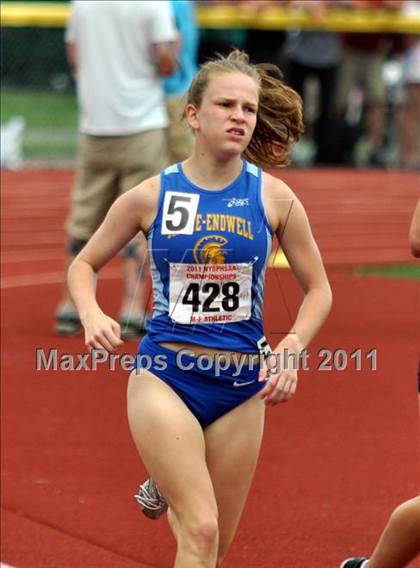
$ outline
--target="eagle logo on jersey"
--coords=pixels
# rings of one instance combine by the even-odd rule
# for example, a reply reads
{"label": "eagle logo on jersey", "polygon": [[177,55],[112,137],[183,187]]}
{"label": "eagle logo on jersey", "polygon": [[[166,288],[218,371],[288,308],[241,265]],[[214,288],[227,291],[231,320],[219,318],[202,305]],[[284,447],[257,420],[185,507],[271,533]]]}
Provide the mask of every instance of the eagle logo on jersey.
{"label": "eagle logo on jersey", "polygon": [[198,264],[224,264],[225,262],[226,251],[223,250],[223,246],[227,244],[228,239],[220,235],[209,235],[200,239],[197,242],[193,250],[195,262]]}

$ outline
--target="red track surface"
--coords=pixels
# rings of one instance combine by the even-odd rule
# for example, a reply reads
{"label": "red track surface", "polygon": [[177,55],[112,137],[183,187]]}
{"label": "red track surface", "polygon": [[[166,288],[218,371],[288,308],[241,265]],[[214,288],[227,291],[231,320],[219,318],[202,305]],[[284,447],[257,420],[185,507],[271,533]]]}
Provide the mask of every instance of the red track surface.
{"label": "red track surface", "polygon": [[[309,371],[301,372],[299,391],[293,401],[269,411],[262,455],[257,474],[237,538],[225,564],[227,568],[336,568],[347,554],[369,552],[393,507],[418,492],[418,425],[416,391],[417,342],[414,334],[420,323],[420,292],[418,282],[353,277],[340,274],[333,266],[352,263],[408,261],[407,228],[418,190],[418,178],[409,173],[329,171],[285,171],[283,176],[303,200],[329,269],[335,297],[333,314],[310,350]],[[3,173],[2,246],[2,561],[21,568],[128,567],[169,568],[174,549],[165,521],[154,523],[142,518],[131,496],[145,473],[131,441],[125,414],[126,372],[108,372],[104,366],[95,372],[35,371],[35,349],[56,347],[62,352],[75,353],[83,349],[81,338],[57,340],[51,333],[52,319],[60,288],[64,233],[62,227],[67,205],[71,172]],[[272,343],[288,327],[301,295],[288,270],[270,270],[267,283],[266,328]],[[362,371],[356,371],[352,359],[344,371],[320,372],[320,348],[353,350],[363,349]],[[116,265],[106,269],[100,293],[104,308],[114,315],[118,310],[119,284]],[[378,371],[372,371],[365,355],[369,349],[377,349]],[[129,345],[123,351],[133,352],[135,344]]]}

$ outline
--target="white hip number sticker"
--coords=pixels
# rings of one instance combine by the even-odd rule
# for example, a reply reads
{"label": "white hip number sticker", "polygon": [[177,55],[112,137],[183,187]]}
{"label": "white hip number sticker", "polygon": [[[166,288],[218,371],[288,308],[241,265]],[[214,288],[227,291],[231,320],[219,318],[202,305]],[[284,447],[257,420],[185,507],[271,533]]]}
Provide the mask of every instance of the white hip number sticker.
{"label": "white hip number sticker", "polygon": [[199,202],[199,195],[179,192],[166,191],[163,206],[161,234],[182,234],[189,235],[193,234],[194,224]]}

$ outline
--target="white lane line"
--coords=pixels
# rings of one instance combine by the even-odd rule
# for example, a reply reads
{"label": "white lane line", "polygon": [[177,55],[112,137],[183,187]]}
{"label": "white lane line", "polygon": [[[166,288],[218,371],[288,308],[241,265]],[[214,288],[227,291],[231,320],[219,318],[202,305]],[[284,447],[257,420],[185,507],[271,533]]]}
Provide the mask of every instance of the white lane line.
{"label": "white lane line", "polygon": [[[36,223],[27,223],[19,225],[15,225],[4,223],[2,227],[1,232],[2,237],[7,237],[11,239],[15,238],[15,236],[21,237],[27,235],[32,235],[36,234],[47,235],[55,234],[59,232],[63,233],[62,227],[63,223],[45,223],[45,218]],[[44,225],[44,223],[48,225],[49,228],[42,231],[39,231],[40,225]]]}
{"label": "white lane line", "polygon": [[59,243],[63,245],[65,244],[65,234],[61,231],[52,231],[50,232],[38,233],[36,232],[24,234],[16,234],[12,236],[2,233],[3,245],[3,249],[4,249],[10,246],[22,245],[41,244],[54,244]]}
{"label": "white lane line", "polygon": [[56,191],[52,190],[41,192],[35,192],[35,188],[28,188],[20,192],[13,190],[2,192],[1,197],[6,200],[23,201],[29,201],[31,200],[37,203],[39,197],[39,201],[45,201],[48,197],[60,199],[68,198],[72,191],[68,190],[60,189]]}
{"label": "white lane line", "polygon": [[[5,289],[53,284],[62,283],[64,282],[64,272],[50,272],[52,273],[35,274],[21,275],[5,277],[1,279],[1,289]],[[121,277],[121,269],[117,268],[109,268],[107,271],[100,275],[100,279],[113,279]]]}
{"label": "white lane line", "polygon": [[[32,196],[32,199],[34,195],[35,189],[31,187],[32,188],[26,188],[22,191],[18,192],[12,189],[1,192],[2,199],[6,200],[13,200],[15,201],[24,200],[28,201]],[[36,190],[36,199],[38,196],[40,200],[44,200],[49,197],[53,197],[55,198],[62,199],[69,196],[71,192],[69,188],[63,188],[56,190],[50,190],[41,192]]]}
{"label": "white lane line", "polygon": [[15,568],[10,565],[2,563],[0,563],[0,568]]}
{"label": "white lane line", "polygon": [[26,251],[20,251],[4,253],[1,254],[1,263],[4,264],[35,262],[41,261],[60,260],[64,261],[64,257],[65,253],[64,250],[58,250],[58,248],[49,252],[48,250],[44,251],[39,250],[33,251],[30,250]]}
{"label": "white lane line", "polygon": [[15,202],[8,204],[3,202],[2,206],[4,210],[3,216],[7,218],[7,215],[10,213],[29,212],[42,213],[49,210],[63,210],[68,208],[69,204],[69,200],[57,201],[53,198],[48,202],[42,203],[19,203]]}
{"label": "white lane line", "polygon": [[9,214],[1,215],[0,218],[2,224],[13,224],[17,222],[22,223],[29,221],[33,221],[39,225],[40,222],[46,221],[49,223],[53,220],[57,221],[61,221],[68,211],[68,207],[58,207],[54,210],[52,209],[46,212],[39,212],[33,210],[24,215],[21,211],[14,214]]}

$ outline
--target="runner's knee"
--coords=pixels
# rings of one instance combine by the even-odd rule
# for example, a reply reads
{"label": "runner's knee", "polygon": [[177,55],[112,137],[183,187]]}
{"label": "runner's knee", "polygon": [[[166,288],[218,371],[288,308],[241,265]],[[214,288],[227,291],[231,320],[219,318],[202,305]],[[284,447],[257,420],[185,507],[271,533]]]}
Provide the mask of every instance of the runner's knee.
{"label": "runner's knee", "polygon": [[414,526],[418,526],[420,529],[420,496],[409,501],[403,503],[396,508],[391,515],[390,520],[390,524],[397,524],[400,526],[404,526],[408,528]]}
{"label": "runner's knee", "polygon": [[179,519],[179,534],[180,538],[189,543],[188,546],[198,552],[203,554],[207,551],[213,551],[217,547],[219,534],[217,516],[211,512],[199,514],[189,518]]}

